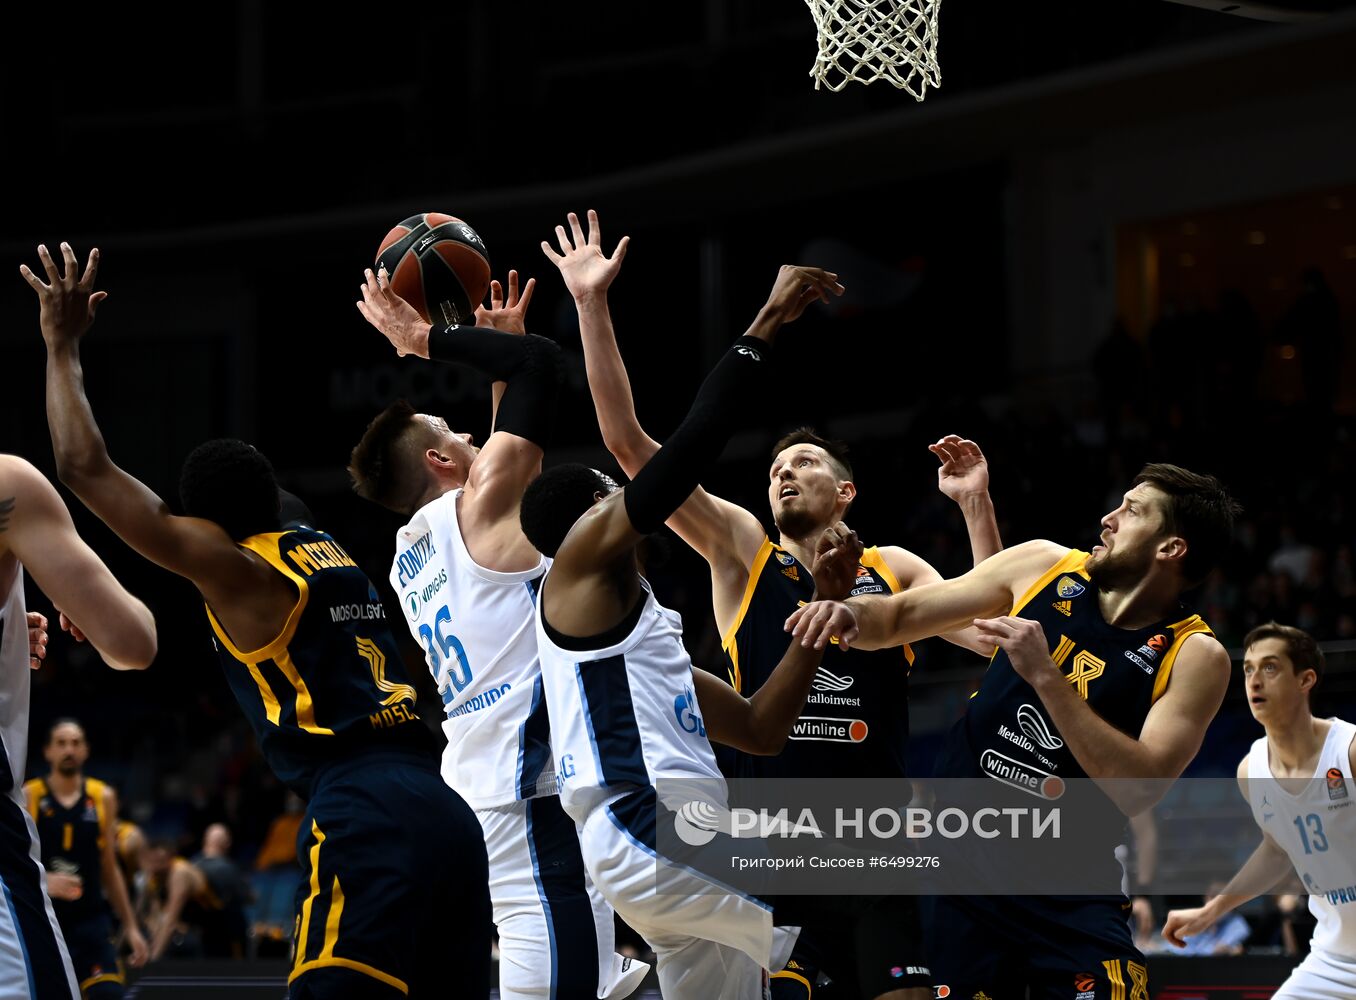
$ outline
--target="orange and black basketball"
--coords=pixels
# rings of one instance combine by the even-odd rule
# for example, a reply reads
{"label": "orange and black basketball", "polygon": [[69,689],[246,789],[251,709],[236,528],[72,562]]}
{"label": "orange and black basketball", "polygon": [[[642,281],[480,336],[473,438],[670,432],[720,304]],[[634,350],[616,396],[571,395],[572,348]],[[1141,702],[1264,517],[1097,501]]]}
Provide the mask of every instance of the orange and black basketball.
{"label": "orange and black basketball", "polygon": [[1085,973],[1080,973],[1075,978],[1074,986],[1077,991],[1086,992],[1094,990],[1096,986],[1096,979],[1092,975]]}
{"label": "orange and black basketball", "polygon": [[376,264],[387,271],[392,291],[411,304],[430,323],[467,324],[474,322],[474,310],[483,300],[490,283],[490,264],[484,243],[474,229],[458,218],[441,213],[424,213],[403,220],[384,237],[378,251]]}

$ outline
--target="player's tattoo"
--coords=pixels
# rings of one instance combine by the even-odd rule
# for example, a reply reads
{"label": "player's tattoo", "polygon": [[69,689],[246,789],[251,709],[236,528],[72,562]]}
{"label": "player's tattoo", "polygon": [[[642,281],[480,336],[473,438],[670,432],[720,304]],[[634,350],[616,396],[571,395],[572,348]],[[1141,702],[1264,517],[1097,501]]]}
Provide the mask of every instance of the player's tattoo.
{"label": "player's tattoo", "polygon": [[16,497],[11,497],[0,501],[0,534],[6,531],[15,506]]}

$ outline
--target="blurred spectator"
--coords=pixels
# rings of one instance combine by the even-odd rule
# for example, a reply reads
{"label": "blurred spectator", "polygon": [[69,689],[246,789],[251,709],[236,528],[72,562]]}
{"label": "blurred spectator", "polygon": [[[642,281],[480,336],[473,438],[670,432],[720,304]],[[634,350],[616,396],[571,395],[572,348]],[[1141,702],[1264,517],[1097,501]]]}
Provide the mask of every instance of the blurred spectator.
{"label": "blurred spectator", "polygon": [[230,858],[231,841],[230,832],[223,823],[209,825],[204,835],[201,853],[192,859],[192,863],[205,877],[214,906],[207,908],[202,915],[202,935],[203,953],[209,957],[244,958],[247,933],[245,905],[252,900],[252,891],[243,873]]}

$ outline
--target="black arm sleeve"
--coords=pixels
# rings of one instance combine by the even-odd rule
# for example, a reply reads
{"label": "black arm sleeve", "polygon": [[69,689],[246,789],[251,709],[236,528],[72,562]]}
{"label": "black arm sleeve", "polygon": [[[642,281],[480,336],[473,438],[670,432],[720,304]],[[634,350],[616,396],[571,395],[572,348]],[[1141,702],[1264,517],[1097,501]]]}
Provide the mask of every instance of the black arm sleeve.
{"label": "black arm sleeve", "polygon": [[430,359],[438,362],[462,364],[473,368],[494,380],[507,382],[496,416],[495,430],[507,431],[545,448],[553,420],[558,392],[564,376],[563,352],[554,342],[536,335],[517,335],[486,328],[459,326],[435,326],[430,332],[428,346]]}
{"label": "black arm sleeve", "polygon": [[683,422],[624,490],[624,504],[633,527],[639,534],[649,534],[665,522],[697,488],[701,478],[715,463],[737,424],[736,417],[740,410],[749,411],[748,399],[763,383],[771,347],[762,339],[746,336],[737,341],[708,375]]}

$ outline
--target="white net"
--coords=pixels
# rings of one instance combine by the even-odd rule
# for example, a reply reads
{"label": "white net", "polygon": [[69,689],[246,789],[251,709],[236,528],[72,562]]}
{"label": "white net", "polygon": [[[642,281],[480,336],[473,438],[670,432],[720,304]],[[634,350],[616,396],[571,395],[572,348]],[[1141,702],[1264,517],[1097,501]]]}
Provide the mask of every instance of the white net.
{"label": "white net", "polygon": [[806,0],[818,30],[818,55],[810,74],[815,80],[815,87],[839,91],[849,82],[869,84],[882,79],[922,101],[929,87],[938,89],[941,84],[937,54],[939,0]]}

